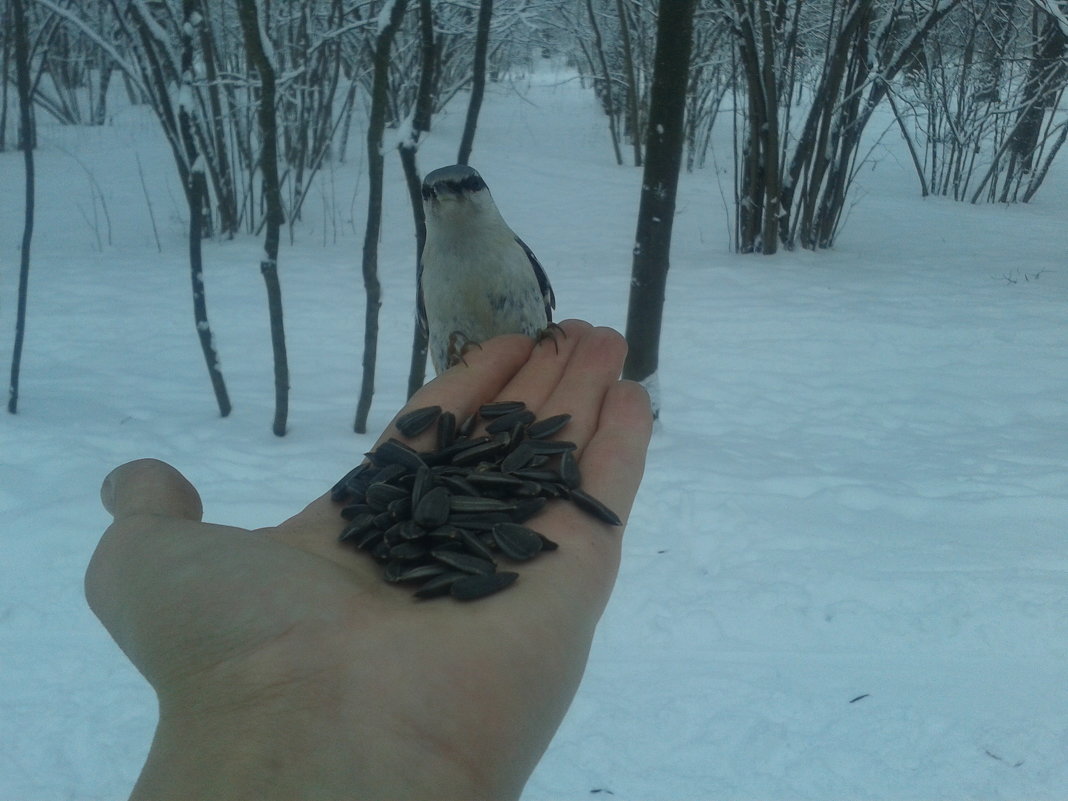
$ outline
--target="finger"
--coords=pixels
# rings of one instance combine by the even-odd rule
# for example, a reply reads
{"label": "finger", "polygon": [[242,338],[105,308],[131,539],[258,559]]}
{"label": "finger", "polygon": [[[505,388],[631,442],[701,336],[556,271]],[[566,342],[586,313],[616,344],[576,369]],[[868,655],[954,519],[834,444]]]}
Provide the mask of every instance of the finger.
{"label": "finger", "polygon": [[565,372],[570,358],[583,339],[593,328],[589,323],[579,320],[568,320],[558,324],[561,331],[555,332],[554,342],[542,341],[534,348],[528,360],[496,397],[500,400],[521,400],[532,410],[538,411],[552,392]]}
{"label": "finger", "polygon": [[625,525],[644,472],[645,459],[651,437],[653,421],[649,396],[641,385],[630,381],[619,381],[606,393],[599,416],[599,425],[583,453],[580,464],[583,476],[583,488],[618,514]]}
{"label": "finger", "polygon": [[167,463],[153,459],[141,459],[124,464],[114,469],[105,479],[101,488],[101,499],[104,506],[116,519],[139,514],[148,514],[195,521],[201,521],[203,509],[200,497],[193,485],[178,471]]}
{"label": "finger", "polygon": [[[409,411],[423,407],[437,405],[455,414],[459,422],[483,403],[498,396],[502,389],[529,359],[535,343],[531,338],[519,334],[496,337],[469,351],[464,356],[465,362],[451,368],[416,392],[379,439],[378,444],[392,436],[412,443],[414,441],[399,434],[395,425],[396,419]],[[433,434],[428,432],[413,440],[431,442]]]}
{"label": "finger", "polygon": [[539,417],[543,418],[565,413],[573,417],[561,436],[577,444],[579,456],[597,427],[606,391],[617,383],[627,352],[627,342],[618,332],[609,328],[599,327],[587,331],[570,355],[563,373],[539,409]]}
{"label": "finger", "polygon": [[560,558],[534,562],[524,568],[532,577],[540,575],[575,594],[586,598],[591,608],[602,610],[613,588],[621,555],[622,535],[644,472],[645,461],[652,430],[652,417],[648,394],[638,383],[622,381],[614,384],[606,393],[598,417],[599,423],[584,451],[580,464],[582,475],[582,489],[605,504],[623,520],[623,527],[615,527],[598,520],[572,503],[555,504],[530,525],[560,541]]}

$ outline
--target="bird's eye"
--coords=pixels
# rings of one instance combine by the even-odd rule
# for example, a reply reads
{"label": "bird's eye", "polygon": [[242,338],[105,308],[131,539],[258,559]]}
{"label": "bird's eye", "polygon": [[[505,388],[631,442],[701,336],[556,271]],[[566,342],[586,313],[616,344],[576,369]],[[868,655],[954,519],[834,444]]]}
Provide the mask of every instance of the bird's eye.
{"label": "bird's eye", "polygon": [[424,201],[428,201],[432,199],[436,196],[436,191],[432,186],[428,186],[424,185],[422,188],[422,197]]}

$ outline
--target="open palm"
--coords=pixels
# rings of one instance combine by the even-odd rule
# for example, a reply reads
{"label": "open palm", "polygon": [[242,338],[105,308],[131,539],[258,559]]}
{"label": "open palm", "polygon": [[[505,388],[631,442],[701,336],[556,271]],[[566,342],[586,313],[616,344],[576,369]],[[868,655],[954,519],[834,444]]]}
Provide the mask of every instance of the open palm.
{"label": "open palm", "polygon": [[[167,464],[146,460],[119,467],[104,484],[105,503],[115,516],[86,573],[89,604],[160,696],[160,726],[134,797],[157,798],[202,795],[321,798],[500,798],[517,796],[559,724],[581,678],[593,632],[613,586],[620,553],[620,532],[565,503],[550,504],[530,525],[560,543],[561,549],[522,566],[520,581],[507,591],[472,604],[412,600],[410,589],[383,583],[372,560],[338,544],[339,510],[326,494],[277,527],[252,531],[200,523],[201,507],[195,489]],[[584,487],[626,519],[642,474],[651,425],[647,396],[637,385],[617,380],[626,348],[618,333],[567,320],[555,344],[514,336],[496,338],[416,394],[407,408],[437,404],[461,417],[490,400],[523,400],[540,418],[564,412],[573,415],[565,435],[577,444]],[[431,433],[409,441],[418,448],[431,447]],[[382,437],[400,435],[391,425]]]}

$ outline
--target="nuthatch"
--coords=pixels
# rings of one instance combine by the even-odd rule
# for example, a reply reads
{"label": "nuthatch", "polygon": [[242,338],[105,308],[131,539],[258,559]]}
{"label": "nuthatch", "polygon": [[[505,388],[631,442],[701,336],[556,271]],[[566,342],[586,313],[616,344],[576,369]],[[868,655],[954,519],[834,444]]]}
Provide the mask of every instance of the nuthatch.
{"label": "nuthatch", "polygon": [[426,237],[418,274],[419,291],[418,310],[420,320],[428,335],[430,356],[437,374],[462,361],[464,350],[500,334],[519,333],[539,339],[547,335],[556,301],[546,273],[531,250],[510,228],[500,214],[480,173],[466,165],[452,165],[429,172],[423,181],[422,194],[426,224]]}

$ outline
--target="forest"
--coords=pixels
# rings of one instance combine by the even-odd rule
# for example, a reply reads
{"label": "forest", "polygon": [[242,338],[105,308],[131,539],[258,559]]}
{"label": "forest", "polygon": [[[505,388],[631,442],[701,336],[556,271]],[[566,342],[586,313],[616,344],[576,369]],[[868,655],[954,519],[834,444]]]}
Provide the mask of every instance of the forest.
{"label": "forest", "polygon": [[[21,283],[30,265],[32,232],[32,158],[36,120],[44,117],[62,125],[107,127],[118,84],[126,103],[150,108],[166,138],[187,204],[195,322],[221,416],[232,408],[208,323],[201,241],[245,235],[264,238],[263,276],[272,323],[276,399],[275,434],[285,434],[289,383],[278,262],[283,231],[292,235],[326,162],[344,163],[362,143],[368,155],[367,211],[362,268],[367,299],[362,386],[354,428],[363,432],[374,388],[379,298],[377,259],[386,142],[402,162],[416,230],[421,231],[419,145],[443,107],[464,92],[468,109],[456,161],[469,162],[486,85],[532,68],[535,59],[563,58],[597,99],[604,114],[605,141],[618,165],[646,170],[636,230],[634,285],[628,318],[628,377],[649,381],[655,373],[678,171],[705,168],[715,127],[730,129],[733,144],[732,247],[741,254],[831,248],[843,224],[855,175],[868,163],[873,135],[868,125],[877,109],[888,107],[915,169],[917,193],[973,203],[1026,203],[1039,191],[1068,134],[1062,103],[1068,76],[1068,4],[1060,0],[692,0],[660,4],[652,0],[359,0],[226,0],[4,0],[0,30],[0,150],[22,148],[26,155],[26,222]],[[8,405],[15,412],[26,302],[21,292]],[[409,393],[425,381],[426,343],[414,329]]]}

